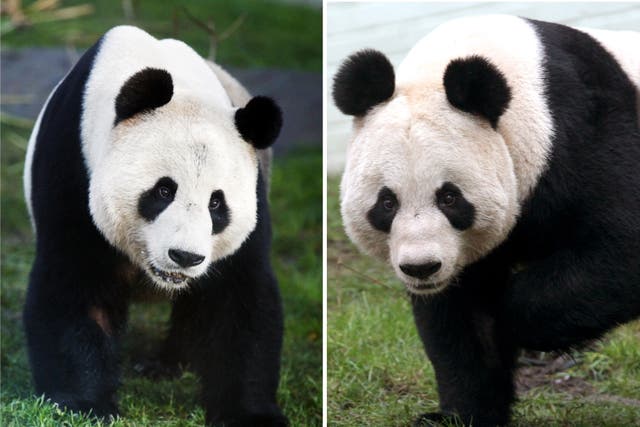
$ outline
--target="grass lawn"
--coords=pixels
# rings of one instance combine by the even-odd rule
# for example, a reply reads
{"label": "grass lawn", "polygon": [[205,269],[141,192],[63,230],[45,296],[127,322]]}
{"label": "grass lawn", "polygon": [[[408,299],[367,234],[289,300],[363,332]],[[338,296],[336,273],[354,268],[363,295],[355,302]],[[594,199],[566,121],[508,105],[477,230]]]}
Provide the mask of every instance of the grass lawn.
{"label": "grass lawn", "polygon": [[[187,13],[206,23],[212,22],[220,35],[241,16],[245,16],[241,26],[226,39],[220,42],[215,60],[223,65],[282,68],[289,68],[320,72],[322,68],[322,10],[305,6],[286,4],[282,2],[262,0],[205,1],[199,0],[132,0],[136,17],[130,22],[125,21],[121,0],[61,0],[62,7],[84,4],[94,5],[93,14],[73,19],[37,23],[27,29],[10,31],[3,35],[2,44],[6,47],[71,45],[85,48],[91,46],[107,29],[120,24],[129,24],[139,26],[159,38],[171,37],[183,40],[204,56],[209,55],[209,34],[188,18]],[[34,22],[41,21],[47,15],[41,14],[30,14]],[[2,16],[3,31],[9,30],[8,19]],[[26,11],[35,0],[22,0]]]}
{"label": "grass lawn", "polygon": [[[279,401],[294,426],[320,425],[322,412],[322,262],[322,157],[320,149],[294,153],[286,158],[275,160],[272,176],[271,203],[274,231],[273,261],[283,296],[286,326]],[[2,220],[1,263],[1,402],[0,424],[4,426],[92,426],[86,418],[66,413],[34,396],[22,330],[21,314],[30,266],[34,252],[34,243],[22,194],[21,179],[26,143],[31,123],[9,123],[3,118],[1,137]],[[153,381],[137,375],[134,369],[135,355],[151,354],[167,327],[169,303],[138,304],[131,307],[129,330],[124,340],[123,365],[123,384],[119,392],[121,416],[112,426],[201,426],[204,422],[204,413],[198,403],[198,384],[193,374],[185,373],[179,379]]]}
{"label": "grass lawn", "polygon": [[[414,325],[409,303],[401,285],[389,267],[375,262],[359,253],[343,232],[339,213],[338,180],[330,177],[328,184],[328,414],[331,426],[408,426],[419,413],[437,410],[438,398],[433,369],[425,355]],[[572,367],[547,365],[522,369],[519,380],[520,400],[513,410],[513,426],[640,426],[640,321],[619,328],[588,350],[573,354],[576,364]],[[549,359],[556,360],[555,355],[544,355]]]}

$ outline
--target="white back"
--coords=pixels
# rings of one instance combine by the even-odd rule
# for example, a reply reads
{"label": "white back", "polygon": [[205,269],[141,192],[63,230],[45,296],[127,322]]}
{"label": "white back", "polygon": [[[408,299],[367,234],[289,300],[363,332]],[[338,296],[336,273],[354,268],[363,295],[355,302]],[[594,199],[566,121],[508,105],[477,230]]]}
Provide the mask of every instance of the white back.
{"label": "white back", "polygon": [[[418,85],[424,90],[443,91],[442,76],[451,59],[479,55],[489,59],[507,78],[512,97],[509,107],[498,123],[498,131],[504,139],[513,161],[518,184],[518,199],[521,203],[535,185],[546,164],[552,137],[552,120],[544,98],[544,88],[542,63],[544,54],[542,46],[532,26],[522,18],[506,15],[489,15],[456,19],[441,25],[415,45],[397,70],[397,89]],[[453,109],[446,101],[442,108]]]}
{"label": "white back", "polygon": [[83,152],[90,172],[96,168],[110,146],[110,135],[115,119],[115,99],[124,83],[135,73],[146,67],[164,69],[171,74],[174,86],[174,100],[186,97],[199,100],[202,104],[230,110],[232,106],[230,100],[221,84],[201,57],[183,42],[171,39],[159,40],[138,28],[130,26],[118,26],[107,32],[95,60],[85,93],[82,118],[82,132]]}

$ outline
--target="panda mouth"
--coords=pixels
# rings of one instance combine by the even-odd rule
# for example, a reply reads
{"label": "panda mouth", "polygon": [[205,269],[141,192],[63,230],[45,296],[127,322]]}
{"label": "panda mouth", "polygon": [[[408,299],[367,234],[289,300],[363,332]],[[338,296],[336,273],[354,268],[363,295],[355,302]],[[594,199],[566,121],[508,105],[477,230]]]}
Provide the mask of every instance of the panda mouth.
{"label": "panda mouth", "polygon": [[437,284],[431,283],[420,283],[416,284],[412,284],[411,287],[417,290],[423,291],[430,290],[434,290],[438,288]]}
{"label": "panda mouth", "polygon": [[165,271],[158,268],[153,265],[150,265],[150,269],[153,274],[161,279],[166,282],[174,284],[182,284],[187,281],[190,277],[184,274],[177,272],[169,271]]}
{"label": "panda mouth", "polygon": [[443,287],[437,283],[407,283],[406,285],[409,291],[413,293],[434,293],[439,291]]}

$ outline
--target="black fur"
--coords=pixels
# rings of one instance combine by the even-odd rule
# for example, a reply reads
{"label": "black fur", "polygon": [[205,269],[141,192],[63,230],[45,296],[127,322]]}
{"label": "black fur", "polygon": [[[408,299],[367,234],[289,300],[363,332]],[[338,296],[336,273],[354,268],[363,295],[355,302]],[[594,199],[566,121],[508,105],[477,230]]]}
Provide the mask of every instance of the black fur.
{"label": "black fur", "polygon": [[[464,197],[460,189],[454,184],[450,182],[445,182],[436,192],[436,204],[447,218],[453,228],[462,231],[468,229],[473,225],[475,216],[475,207],[468,201]],[[451,204],[447,204],[444,199],[446,195],[451,195],[455,201]]]}
{"label": "black fur", "polygon": [[[209,205],[209,209],[212,221],[212,234],[217,234],[223,231],[227,227],[230,222],[230,213],[224,197],[224,192],[221,190],[217,190],[212,193]],[[217,200],[217,205],[215,204]]]}
{"label": "black fur", "polygon": [[154,187],[146,191],[139,197],[138,204],[138,211],[141,216],[148,221],[151,222],[171,204],[179,187],[175,181],[168,177],[163,177],[158,180]]}
{"label": "black fur", "polygon": [[122,87],[116,99],[115,107],[116,113],[115,125],[139,113],[151,111],[166,104],[172,99],[173,93],[173,83],[171,75],[165,70],[150,68],[145,68],[129,78]]}
{"label": "black fur", "polygon": [[[503,289],[496,284],[506,281],[507,273],[498,260],[492,261],[489,256],[484,262],[470,266],[458,277],[456,286],[450,286],[440,293],[426,298],[418,296],[411,297],[416,325],[428,356],[434,367],[438,388],[441,415],[452,417],[456,414],[464,424],[482,427],[493,427],[506,424],[509,418],[509,409],[515,398],[513,382],[516,354],[516,346],[508,331],[508,325],[496,321]],[[424,415],[415,424],[425,421]]]}
{"label": "black fur", "polygon": [[[125,261],[114,248],[105,244],[104,239],[96,229],[88,213],[88,179],[81,151],[79,122],[85,84],[100,42],[85,53],[56,90],[43,114],[32,165],[32,192],[31,199],[35,223],[37,227],[36,254],[30,277],[23,316],[30,361],[36,393],[43,394],[63,406],[75,411],[92,412],[99,417],[117,413],[115,391],[119,384],[119,369],[116,340],[102,331],[98,325],[89,318],[88,312],[96,296],[100,296],[100,305],[109,309],[112,330],[119,333],[123,330],[127,312],[123,288],[110,286],[115,281],[117,268]],[[82,343],[89,343],[85,350]]]}
{"label": "black fur", "polygon": [[[37,233],[36,250],[23,316],[29,356],[36,392],[71,410],[92,413],[100,417],[117,414],[116,391],[119,385],[118,343],[125,329],[129,299],[128,271],[141,272],[124,256],[110,245],[91,220],[88,199],[88,176],[81,150],[80,131],[81,107],[87,80],[101,42],[85,53],[54,93],[42,117],[32,165],[32,204]],[[282,311],[278,287],[269,262],[271,230],[265,184],[258,173],[257,193],[258,205],[256,228],[236,253],[212,265],[209,272],[174,302],[170,332],[163,353],[163,360],[169,363],[186,362],[200,375],[206,420],[209,425],[244,426],[284,426],[287,422],[276,402],[283,329]],[[91,313],[101,311],[105,320],[102,325]]]}
{"label": "black fur", "polygon": [[256,228],[236,253],[215,263],[207,277],[194,284],[191,292],[181,294],[174,302],[171,318],[171,327],[164,347],[163,358],[168,364],[187,363],[200,375],[207,423],[213,425],[264,426],[285,426],[287,422],[276,404],[275,396],[279,380],[280,352],[282,344],[283,325],[282,310],[277,283],[270,266],[269,255],[271,236],[270,218],[264,182],[258,174],[258,222]]}
{"label": "black fur", "polygon": [[394,192],[387,187],[384,187],[379,191],[377,200],[374,206],[368,211],[367,218],[370,223],[374,228],[389,234],[393,220],[399,208],[399,203]]}
{"label": "black fur", "polygon": [[261,96],[256,96],[249,101],[245,107],[236,110],[235,117],[235,123],[236,127],[243,139],[250,143],[257,149],[263,149],[267,148],[273,144],[278,136],[282,125],[282,114],[280,109],[276,103],[270,98]]}
{"label": "black fur", "polygon": [[367,49],[358,52],[350,56],[343,62],[334,78],[333,93],[333,98],[336,105],[344,114],[355,116],[363,116],[373,107],[391,98],[395,89],[395,73],[392,65],[384,54],[375,50]]}
{"label": "black fur", "polygon": [[425,414],[417,423],[453,414],[475,427],[507,424],[514,396],[513,377],[515,355],[519,348],[538,350],[565,350],[601,336],[610,329],[640,316],[640,173],[640,138],[635,87],[610,54],[591,37],[579,31],[557,24],[532,21],[545,49],[544,75],[547,100],[555,130],[550,161],[532,194],[523,206],[516,226],[506,241],[485,258],[465,268],[458,279],[457,284],[430,298],[412,298],[415,320],[428,355],[434,365],[440,397],[441,414]]}
{"label": "black fur", "polygon": [[490,122],[491,126],[495,129],[499,118],[507,108],[511,98],[511,91],[504,76],[488,59],[478,56],[471,56],[466,58],[453,59],[448,65],[444,74],[443,81],[448,101],[455,107],[465,112],[482,116]]}

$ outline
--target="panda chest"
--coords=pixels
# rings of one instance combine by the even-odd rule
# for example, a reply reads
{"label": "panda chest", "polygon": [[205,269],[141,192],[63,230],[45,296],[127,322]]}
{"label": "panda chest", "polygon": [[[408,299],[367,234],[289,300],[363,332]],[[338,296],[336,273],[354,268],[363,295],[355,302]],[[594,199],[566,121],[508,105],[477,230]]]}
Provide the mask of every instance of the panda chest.
{"label": "panda chest", "polygon": [[132,302],[158,302],[166,300],[166,296],[157,290],[143,271],[131,262],[127,260],[118,265],[115,272],[115,278],[119,286],[123,288]]}

